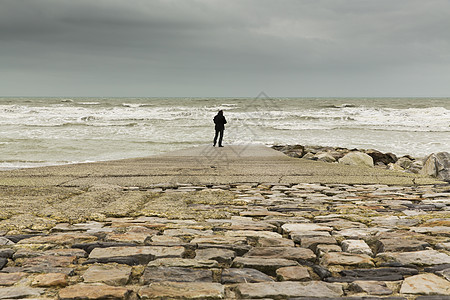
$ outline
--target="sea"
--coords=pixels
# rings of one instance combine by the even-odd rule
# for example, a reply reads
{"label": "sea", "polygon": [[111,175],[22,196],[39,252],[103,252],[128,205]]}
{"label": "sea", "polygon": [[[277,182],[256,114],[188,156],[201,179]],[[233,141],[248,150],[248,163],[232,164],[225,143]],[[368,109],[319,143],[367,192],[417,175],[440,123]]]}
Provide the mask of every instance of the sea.
{"label": "sea", "polygon": [[417,157],[424,157],[434,152],[450,151],[450,98],[278,98],[262,93],[254,97],[242,98],[172,98],[150,97],[120,98],[108,97],[98,98],[42,97],[0,98],[0,170],[144,157],[179,149],[212,143],[214,132],[213,116],[222,109],[227,120],[224,138],[224,146],[236,144],[244,145],[257,143],[266,145],[295,144],[370,149]]}

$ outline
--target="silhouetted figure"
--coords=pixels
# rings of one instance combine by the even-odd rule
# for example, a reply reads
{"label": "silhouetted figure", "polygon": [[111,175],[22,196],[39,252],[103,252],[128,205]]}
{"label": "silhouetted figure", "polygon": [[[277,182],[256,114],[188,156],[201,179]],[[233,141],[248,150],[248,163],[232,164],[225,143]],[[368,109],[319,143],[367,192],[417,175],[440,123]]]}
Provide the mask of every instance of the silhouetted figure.
{"label": "silhouetted figure", "polygon": [[224,126],[227,122],[224,116],[223,117],[223,112],[224,111],[220,110],[217,115],[213,118],[215,125],[215,134],[213,147],[214,146],[215,148],[217,140],[218,136],[219,136],[218,146],[221,147],[223,147],[222,142],[224,130]]}

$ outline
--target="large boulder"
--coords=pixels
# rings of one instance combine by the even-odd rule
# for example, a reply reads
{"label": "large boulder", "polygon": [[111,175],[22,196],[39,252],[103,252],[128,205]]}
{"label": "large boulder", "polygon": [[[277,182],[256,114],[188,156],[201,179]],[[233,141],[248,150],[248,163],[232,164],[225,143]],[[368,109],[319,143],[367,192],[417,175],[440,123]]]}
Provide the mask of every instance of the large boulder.
{"label": "large boulder", "polygon": [[366,150],[365,153],[372,157],[374,164],[376,164],[380,162],[384,164],[385,165],[389,165],[389,163],[395,163],[398,159],[396,155],[392,153],[383,153],[379,151],[372,149],[368,149],[370,150]]}
{"label": "large boulder", "polygon": [[420,173],[426,175],[434,177],[445,181],[450,182],[450,152],[440,152],[438,153],[429,155],[425,160],[424,165]]}
{"label": "large boulder", "polygon": [[348,165],[365,166],[373,167],[374,165],[373,158],[367,154],[361,152],[355,151],[354,151],[347,154],[339,160],[339,163]]}

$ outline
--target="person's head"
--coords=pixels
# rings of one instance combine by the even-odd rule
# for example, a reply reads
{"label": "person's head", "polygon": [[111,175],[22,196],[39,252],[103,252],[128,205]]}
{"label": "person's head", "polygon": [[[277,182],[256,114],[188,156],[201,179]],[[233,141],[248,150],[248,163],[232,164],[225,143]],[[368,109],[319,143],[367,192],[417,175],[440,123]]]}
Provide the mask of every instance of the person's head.
{"label": "person's head", "polygon": [[223,115],[223,110],[219,110],[218,115]]}

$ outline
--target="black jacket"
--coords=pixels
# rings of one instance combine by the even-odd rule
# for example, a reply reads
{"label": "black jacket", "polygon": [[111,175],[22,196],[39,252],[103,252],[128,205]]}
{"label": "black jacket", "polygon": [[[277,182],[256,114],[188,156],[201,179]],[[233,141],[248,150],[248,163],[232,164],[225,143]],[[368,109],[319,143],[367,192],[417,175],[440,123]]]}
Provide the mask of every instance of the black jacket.
{"label": "black jacket", "polygon": [[213,120],[214,120],[215,126],[215,130],[224,130],[224,126],[227,122],[224,116],[219,114],[215,116]]}

